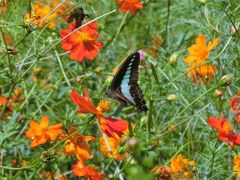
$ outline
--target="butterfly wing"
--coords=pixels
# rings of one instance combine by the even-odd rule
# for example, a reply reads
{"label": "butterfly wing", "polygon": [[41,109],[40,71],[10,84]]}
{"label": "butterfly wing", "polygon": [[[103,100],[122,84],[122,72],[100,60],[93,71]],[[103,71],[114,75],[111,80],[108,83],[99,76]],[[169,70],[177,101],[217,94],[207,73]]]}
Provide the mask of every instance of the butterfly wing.
{"label": "butterfly wing", "polygon": [[115,75],[112,81],[111,88],[110,86],[111,96],[109,97],[112,97],[118,100],[122,103],[129,103],[136,107],[142,111],[146,111],[147,110],[146,103],[143,96],[142,92],[138,85],[137,80],[138,82],[138,69],[140,61],[140,52],[136,52],[127,57],[127,58],[120,67],[118,71]]}

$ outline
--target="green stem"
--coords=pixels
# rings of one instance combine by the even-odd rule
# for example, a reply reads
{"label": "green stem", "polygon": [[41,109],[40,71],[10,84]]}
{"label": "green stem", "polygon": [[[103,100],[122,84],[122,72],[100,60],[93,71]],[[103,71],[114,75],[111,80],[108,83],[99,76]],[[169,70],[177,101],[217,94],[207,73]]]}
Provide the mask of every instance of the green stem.
{"label": "green stem", "polygon": [[162,131],[163,132],[170,127],[172,123],[188,109],[196,102],[207,94],[213,90],[217,88],[221,85],[223,84],[221,83],[219,83],[217,84],[206,91],[202,94],[196,98],[190,103],[175,117],[170,121],[169,122],[167,126],[166,125],[164,129],[163,127],[163,130],[159,133],[160,135],[158,136],[161,136]]}
{"label": "green stem", "polygon": [[167,18],[165,30],[163,37],[163,41],[164,41],[163,43],[164,45],[167,40],[168,33],[168,29],[170,17],[170,12],[171,0],[167,0]]}

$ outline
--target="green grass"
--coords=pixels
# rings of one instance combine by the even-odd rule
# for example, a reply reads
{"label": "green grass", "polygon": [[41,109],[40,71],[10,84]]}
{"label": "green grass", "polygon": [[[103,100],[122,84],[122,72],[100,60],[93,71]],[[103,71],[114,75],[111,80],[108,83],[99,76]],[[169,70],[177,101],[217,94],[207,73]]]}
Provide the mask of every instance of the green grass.
{"label": "green grass", "polygon": [[[69,55],[65,53],[61,46],[59,32],[69,26],[59,16],[57,25],[50,29],[42,27],[28,33],[24,24],[23,15],[29,11],[29,1],[9,1],[9,6],[4,15],[0,17],[0,84],[2,88],[2,96],[14,95],[13,89],[21,86],[25,98],[24,102],[14,104],[14,113],[6,119],[0,122],[0,145],[1,153],[0,160],[1,164],[0,171],[2,178],[17,179],[38,179],[42,170],[65,174],[70,179],[74,178],[71,166],[76,162],[76,158],[61,155],[64,143],[60,144],[54,153],[56,157],[49,163],[44,163],[40,158],[42,153],[52,148],[57,142],[49,143],[30,150],[30,140],[26,140],[24,133],[29,128],[28,124],[31,119],[38,121],[44,115],[49,116],[51,125],[62,122],[65,130],[69,129],[73,125],[77,126],[82,134],[94,136],[98,141],[90,144],[93,157],[87,164],[95,164],[104,172],[106,179],[115,174],[116,168],[120,166],[121,174],[128,179],[147,179],[154,178],[149,172],[154,166],[161,165],[170,166],[170,160],[178,154],[182,154],[187,158],[195,161],[196,165],[193,179],[224,179],[236,177],[232,171],[234,155],[238,155],[239,147],[235,146],[235,151],[231,151],[229,145],[218,140],[216,131],[207,124],[207,120],[211,116],[219,117],[220,115],[228,119],[234,126],[235,132],[239,134],[239,126],[233,119],[234,114],[230,112],[229,102],[230,98],[236,95],[240,88],[240,60],[239,45],[240,35],[238,31],[233,35],[230,30],[233,25],[238,27],[240,23],[239,4],[237,0],[206,0],[204,4],[199,0],[143,0],[144,8],[134,16],[117,11],[98,19],[100,39],[103,43],[103,48],[93,62],[87,60],[82,63],[70,60]],[[152,37],[158,35],[165,41],[156,49],[160,56],[156,57],[146,53],[145,58],[141,63],[139,77],[139,84],[145,97],[149,110],[145,113],[141,113],[131,106],[124,108],[118,117],[136,125],[133,136],[137,138],[140,147],[135,151],[130,151],[123,143],[123,150],[129,151],[129,157],[121,162],[109,159],[100,152],[98,139],[100,135],[96,122],[88,124],[88,120],[92,115],[80,115],[76,113],[77,108],[72,102],[69,96],[69,91],[73,88],[82,95],[82,88],[87,89],[95,105],[102,99],[106,99],[104,93],[108,86],[113,75],[112,70],[120,64],[124,58],[139,48],[153,46]],[[194,43],[198,33],[207,36],[207,41],[211,41],[215,38],[219,38],[219,45],[211,51],[208,61],[214,64],[217,68],[212,82],[205,85],[194,84],[186,75],[184,71],[187,67],[182,59],[188,55],[187,48]],[[115,1],[103,0],[99,1],[77,1],[72,6],[82,6],[91,19],[97,18],[117,8]],[[14,56],[6,53],[6,48],[2,36],[3,32],[10,34],[19,54]],[[227,74],[231,74],[233,78],[229,86],[221,86],[221,77]],[[37,82],[32,81],[34,67],[40,67],[42,70]],[[15,168],[10,162],[14,159],[27,161],[28,165],[19,165]],[[110,116],[118,107],[118,102],[111,100],[111,112],[105,114]],[[169,59],[173,54],[177,54],[177,66],[171,66]],[[222,97],[217,97],[213,94],[216,89],[221,89],[223,93]],[[176,101],[170,101],[166,98],[173,93],[177,96]],[[48,84],[45,88],[41,87],[41,83]],[[168,129],[174,125],[174,129]]]}

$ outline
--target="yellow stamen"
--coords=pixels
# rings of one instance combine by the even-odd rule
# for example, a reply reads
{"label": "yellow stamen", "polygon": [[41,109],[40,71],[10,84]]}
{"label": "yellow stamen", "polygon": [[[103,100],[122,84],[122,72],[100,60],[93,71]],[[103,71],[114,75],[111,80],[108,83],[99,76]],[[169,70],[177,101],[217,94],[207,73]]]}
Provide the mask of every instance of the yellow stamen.
{"label": "yellow stamen", "polygon": [[93,40],[92,39],[89,35],[90,34],[86,32],[82,32],[78,31],[78,36],[77,37],[78,41],[83,41],[81,42]]}
{"label": "yellow stamen", "polygon": [[233,131],[233,127],[232,126],[229,122],[225,122],[223,125],[223,131],[228,134],[232,132]]}
{"label": "yellow stamen", "polygon": [[97,107],[97,111],[98,110],[102,112],[105,112],[109,110],[110,110],[110,102],[106,100],[101,100],[98,105]]}

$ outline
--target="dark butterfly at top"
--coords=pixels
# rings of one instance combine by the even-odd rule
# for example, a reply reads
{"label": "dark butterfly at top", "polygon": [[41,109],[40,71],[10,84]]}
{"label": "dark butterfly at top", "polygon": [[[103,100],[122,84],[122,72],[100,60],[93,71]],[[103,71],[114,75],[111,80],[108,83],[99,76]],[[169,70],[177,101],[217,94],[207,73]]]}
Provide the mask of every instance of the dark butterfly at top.
{"label": "dark butterfly at top", "polygon": [[109,89],[106,91],[106,95],[111,98],[113,98],[117,100],[122,104],[126,105],[127,103],[132,105],[141,111],[147,111],[148,109],[146,105],[146,101],[145,101],[143,96],[142,91],[138,85],[138,69],[140,61],[142,54],[141,50],[138,50],[138,51],[132,54],[126,58],[126,59],[121,65],[119,69],[113,78],[112,82]]}

